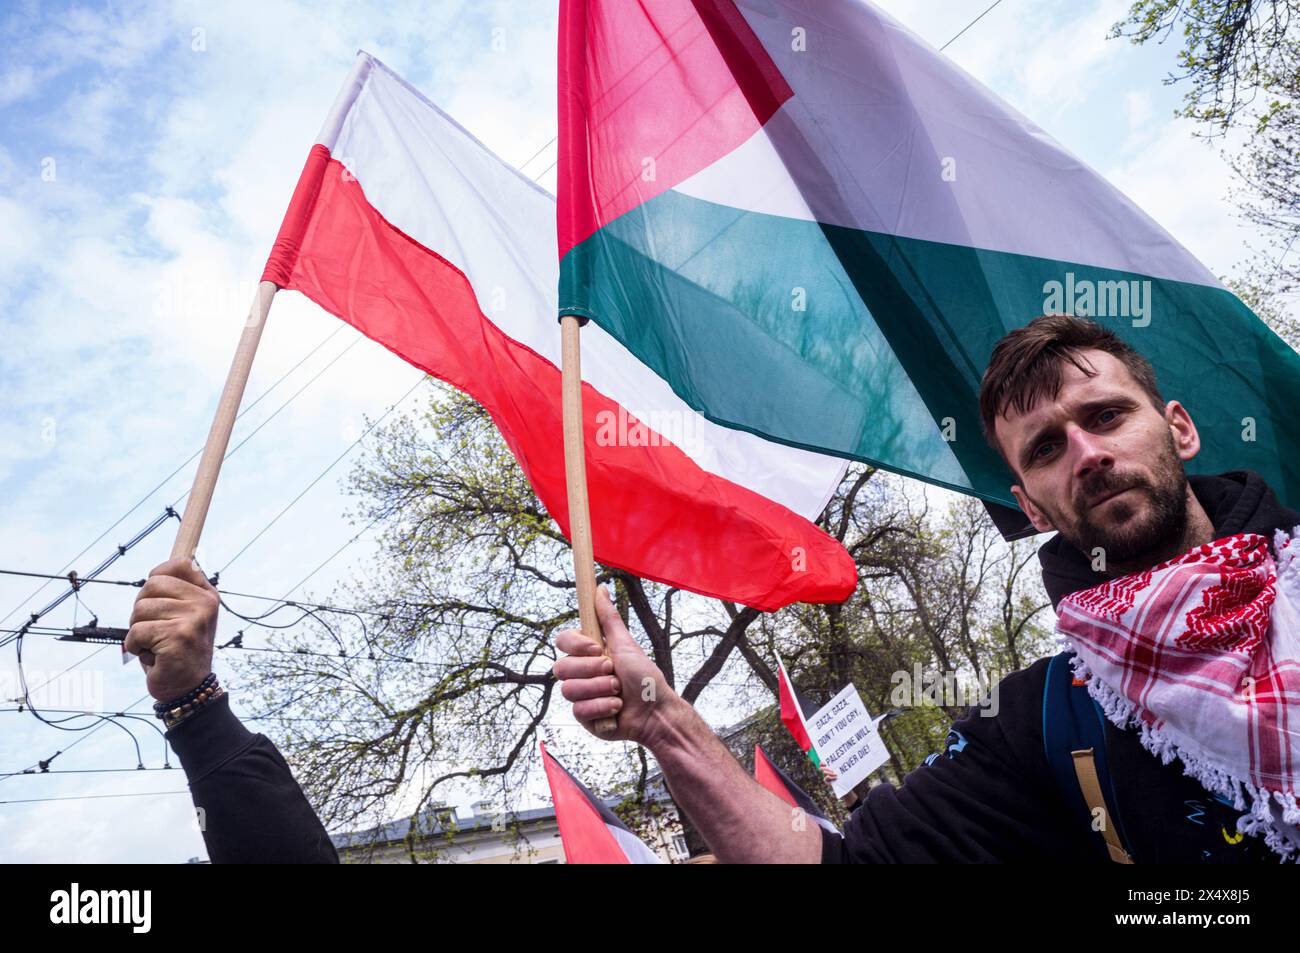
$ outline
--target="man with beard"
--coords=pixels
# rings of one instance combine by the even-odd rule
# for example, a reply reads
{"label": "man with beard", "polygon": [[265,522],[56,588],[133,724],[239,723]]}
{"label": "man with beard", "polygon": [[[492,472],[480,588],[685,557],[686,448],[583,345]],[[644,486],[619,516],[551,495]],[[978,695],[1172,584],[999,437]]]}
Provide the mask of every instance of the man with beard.
{"label": "man with beard", "polygon": [[[1172,739],[1134,725],[1148,712],[1124,696],[1134,659],[1114,660],[1117,685],[1105,686],[1113,673],[1090,639],[1095,631],[1119,631],[1146,597],[1154,574],[1204,568],[1222,549],[1209,544],[1229,537],[1259,558],[1248,564],[1234,548],[1224,569],[1213,563],[1199,579],[1237,578],[1254,601],[1233,609],[1231,632],[1213,627],[1189,634],[1218,666],[1248,658],[1267,619],[1272,584],[1248,585],[1273,564],[1257,551],[1261,538],[1300,524],[1300,513],[1282,507],[1259,475],[1246,470],[1187,478],[1182,467],[1201,447],[1195,424],[1181,403],[1161,397],[1149,362],[1110,331],[1090,320],[1047,315],[1007,334],[995,348],[980,388],[985,436],[1017,477],[1011,491],[1037,530],[1058,533],[1039,550],[1045,588],[1068,627],[1072,649],[1002,679],[993,701],[954,723],[945,755],[910,773],[900,787],[877,785],[853,814],[842,837],[792,822],[788,806],[753,781],[691,707],[676,695],[630,635],[602,589],[596,604],[611,658],[573,629],[559,634],[556,673],[580,723],[618,715],[618,738],[640,742],[656,756],[674,797],[722,862],[983,862],[1006,861],[1238,862],[1277,861],[1275,834],[1262,837],[1268,792],[1260,788],[1254,817],[1242,796],[1215,784],[1232,773],[1218,764],[1168,759],[1197,747],[1206,712],[1156,708],[1173,725],[1202,725]],[[1086,689],[1097,703],[1092,757],[1063,781],[1053,744],[1057,709],[1044,702],[1050,679],[1063,696]],[[1161,662],[1142,656],[1140,670],[1159,689]],[[1198,610],[1180,612],[1176,623],[1194,622]],[[1136,644],[1150,655],[1144,632]],[[1196,706],[1219,703],[1207,694]]]}

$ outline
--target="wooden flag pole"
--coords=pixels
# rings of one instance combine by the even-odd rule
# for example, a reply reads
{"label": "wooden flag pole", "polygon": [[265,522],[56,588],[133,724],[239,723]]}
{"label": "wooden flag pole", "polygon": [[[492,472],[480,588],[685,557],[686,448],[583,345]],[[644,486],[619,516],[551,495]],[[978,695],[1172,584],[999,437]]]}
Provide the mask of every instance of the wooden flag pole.
{"label": "wooden flag pole", "polygon": [[197,547],[229,440],[270,307],[278,286],[271,281],[261,281],[258,287],[233,360],[200,461],[171,554],[172,559],[192,557]]}
{"label": "wooden flag pole", "polygon": [[[585,448],[583,428],[580,353],[580,324],[578,316],[569,314],[561,317],[562,341],[562,401],[565,462],[571,545],[573,553],[581,632],[604,649],[607,658],[610,652],[600,629],[595,609],[596,582],[585,463]],[[592,728],[600,737],[610,737],[617,732],[617,717],[596,720]]]}

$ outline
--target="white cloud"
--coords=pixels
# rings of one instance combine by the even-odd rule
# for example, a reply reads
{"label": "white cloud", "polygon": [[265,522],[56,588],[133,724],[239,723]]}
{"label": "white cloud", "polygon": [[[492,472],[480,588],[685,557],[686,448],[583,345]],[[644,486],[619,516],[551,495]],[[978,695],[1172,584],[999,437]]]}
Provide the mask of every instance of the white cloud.
{"label": "white cloud", "polygon": [[1140,91],[1131,91],[1125,95],[1125,103],[1129,133],[1134,133],[1148,126],[1152,117],[1152,98],[1149,91],[1142,90]]}
{"label": "white cloud", "polygon": [[30,66],[23,64],[12,65],[0,74],[0,108],[28,96],[34,89],[36,84],[34,72]]}
{"label": "white cloud", "polygon": [[1038,116],[1049,109],[1059,113],[1073,109],[1086,102],[1128,48],[1126,41],[1106,39],[1111,26],[1123,17],[1129,6],[1128,0],[1099,0],[1094,4],[1070,8],[1076,15],[1068,18],[1060,16],[1059,8],[1037,7],[1036,28],[1028,36],[1028,56],[1011,56],[1011,62],[1019,64],[1022,84],[1031,97],[1025,106]]}
{"label": "white cloud", "polygon": [[1245,251],[1244,241],[1253,233],[1237,219],[1226,199],[1233,175],[1222,155],[1222,149],[1192,138],[1192,124],[1184,120],[1170,120],[1153,128],[1140,147],[1101,172],[1218,275],[1232,273]]}

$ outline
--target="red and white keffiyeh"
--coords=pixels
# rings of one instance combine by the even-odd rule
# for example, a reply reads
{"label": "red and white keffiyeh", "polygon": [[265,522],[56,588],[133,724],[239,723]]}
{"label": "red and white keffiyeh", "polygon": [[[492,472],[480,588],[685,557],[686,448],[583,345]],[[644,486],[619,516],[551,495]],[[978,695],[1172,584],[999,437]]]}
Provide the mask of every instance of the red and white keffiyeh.
{"label": "red and white keffiyeh", "polygon": [[1167,764],[1175,758],[1210,792],[1224,796],[1245,813],[1239,821],[1240,831],[1264,836],[1267,844],[1284,859],[1300,859],[1300,644],[1300,526],[1290,532],[1275,530],[1273,556],[1263,535],[1245,532],[1219,539],[1152,567],[1066,596],[1058,606],[1057,632],[1066,648],[1076,653],[1072,666],[1112,722],[1121,728],[1138,727],[1141,744]]}

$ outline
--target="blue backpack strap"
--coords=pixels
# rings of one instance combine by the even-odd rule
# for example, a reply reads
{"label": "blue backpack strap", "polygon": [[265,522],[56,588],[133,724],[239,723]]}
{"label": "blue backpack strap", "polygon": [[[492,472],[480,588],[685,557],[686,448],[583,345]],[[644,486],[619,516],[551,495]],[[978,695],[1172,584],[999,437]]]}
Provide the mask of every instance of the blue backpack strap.
{"label": "blue backpack strap", "polygon": [[[1092,748],[1095,768],[1105,802],[1107,816],[1125,849],[1127,842],[1118,812],[1115,808],[1116,800],[1109,771],[1105,737],[1105,718],[1100,706],[1090,697],[1085,683],[1075,683],[1070,664],[1072,653],[1063,652],[1050,659],[1045,682],[1043,701],[1043,736],[1046,759],[1061,793],[1072,813],[1091,829],[1093,817],[1081,790],[1072,752]],[[1094,837],[1099,858],[1110,859],[1111,854],[1099,830]]]}

